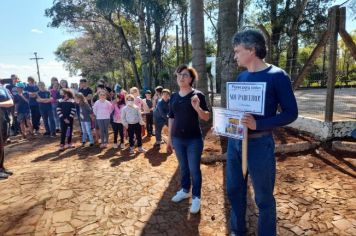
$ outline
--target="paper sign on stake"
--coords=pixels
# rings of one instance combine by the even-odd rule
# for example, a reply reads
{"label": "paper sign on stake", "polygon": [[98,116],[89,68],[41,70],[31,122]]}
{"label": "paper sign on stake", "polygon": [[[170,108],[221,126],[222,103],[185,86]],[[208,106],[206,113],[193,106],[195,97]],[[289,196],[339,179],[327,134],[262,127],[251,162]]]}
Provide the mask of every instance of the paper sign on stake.
{"label": "paper sign on stake", "polygon": [[[265,101],[266,87],[266,82],[227,82],[227,109],[230,110],[264,116]],[[247,178],[247,167],[248,145],[248,127],[243,128],[244,133],[242,143],[242,172],[245,179]]]}

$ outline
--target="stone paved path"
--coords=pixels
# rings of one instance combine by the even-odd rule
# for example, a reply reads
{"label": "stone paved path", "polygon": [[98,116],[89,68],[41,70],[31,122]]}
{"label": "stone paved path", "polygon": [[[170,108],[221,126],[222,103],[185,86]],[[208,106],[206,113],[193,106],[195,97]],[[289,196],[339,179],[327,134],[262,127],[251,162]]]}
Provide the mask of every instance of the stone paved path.
{"label": "stone paved path", "polygon": [[[199,215],[189,215],[189,199],[177,204],[169,201],[179,186],[179,176],[175,156],[166,154],[164,149],[150,149],[153,140],[146,140],[145,147],[150,150],[146,153],[129,157],[127,150],[121,152],[113,149],[81,148],[71,149],[59,154],[56,150],[56,141],[38,139],[33,142],[13,143],[6,148],[8,155],[7,165],[16,174],[7,180],[0,181],[0,235],[166,235],[227,235],[228,204],[224,194],[224,163],[202,167],[203,174],[202,209]],[[355,162],[352,158],[335,159],[325,158],[322,149],[319,154],[313,153],[297,156],[279,157],[276,193],[278,208],[278,230],[280,235],[356,235],[356,205]],[[249,200],[248,214],[250,236],[255,234],[257,209]]]}

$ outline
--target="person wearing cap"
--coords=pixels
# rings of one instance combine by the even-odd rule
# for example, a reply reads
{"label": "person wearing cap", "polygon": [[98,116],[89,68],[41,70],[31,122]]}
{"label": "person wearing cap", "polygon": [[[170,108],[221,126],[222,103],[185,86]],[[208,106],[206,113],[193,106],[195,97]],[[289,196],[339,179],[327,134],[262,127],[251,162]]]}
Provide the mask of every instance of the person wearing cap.
{"label": "person wearing cap", "polygon": [[155,89],[155,93],[153,97],[153,105],[154,109],[155,109],[158,103],[158,102],[161,98],[161,96],[163,88],[162,86],[157,86]]}
{"label": "person wearing cap", "polygon": [[153,102],[151,96],[151,92],[150,90],[146,90],[145,94],[145,98],[143,100],[143,112],[146,118],[146,127],[148,137],[153,135]]}
{"label": "person wearing cap", "polygon": [[17,94],[14,95],[15,109],[15,114],[17,114],[17,119],[20,125],[21,131],[23,138],[26,138],[27,133],[26,132],[26,127],[28,127],[29,131],[30,134],[33,135],[33,128],[32,123],[30,117],[30,109],[29,100],[30,98],[28,93],[23,91],[26,87],[25,83],[21,82],[17,82],[16,84]]}
{"label": "person wearing cap", "polygon": [[7,116],[6,114],[8,110],[6,109],[13,107],[14,105],[13,100],[10,93],[4,86],[0,84],[0,179],[5,179],[12,175],[12,172],[6,169],[5,170],[4,163],[5,155],[4,148],[5,142],[7,138],[8,134],[7,129],[8,131],[8,123]]}

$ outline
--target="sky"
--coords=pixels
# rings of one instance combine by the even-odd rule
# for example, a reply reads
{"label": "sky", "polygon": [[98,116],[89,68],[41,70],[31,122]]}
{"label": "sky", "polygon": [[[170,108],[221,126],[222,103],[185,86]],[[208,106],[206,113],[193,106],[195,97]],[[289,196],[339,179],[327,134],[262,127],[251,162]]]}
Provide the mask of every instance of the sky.
{"label": "sky", "polygon": [[[79,36],[76,34],[70,33],[63,28],[51,28],[47,26],[51,19],[44,16],[45,9],[52,7],[53,0],[0,0],[0,78],[9,78],[11,74],[16,74],[24,81],[29,75],[34,76],[37,80],[37,73],[35,61],[28,59],[34,57],[34,52],[37,52],[39,57],[43,58],[39,63],[41,79],[49,84],[50,78],[55,76],[61,79],[65,78],[72,82],[77,82],[79,77],[74,77],[70,78],[68,73],[63,66],[62,62],[56,61],[54,52],[59,45],[64,41]],[[350,21],[350,11],[347,11],[347,30],[356,30],[356,21]],[[346,0],[334,0],[334,4],[340,4]],[[206,31],[208,28],[208,23],[206,20]]]}
{"label": "sky", "polygon": [[0,0],[0,78],[9,78],[11,74],[17,74],[21,79],[26,81],[28,76],[33,76],[37,79],[37,73],[35,61],[28,58],[34,58],[34,52],[38,52],[38,56],[44,59],[39,60],[40,74],[42,80],[49,85],[50,78],[54,76],[61,78],[65,78],[72,82],[77,82],[78,78],[69,78],[69,73],[63,67],[62,63],[55,60],[54,50],[64,41],[71,38],[76,37],[76,35],[72,34],[61,28],[60,29],[47,27],[50,19],[44,16],[44,10],[52,6],[53,0]]}

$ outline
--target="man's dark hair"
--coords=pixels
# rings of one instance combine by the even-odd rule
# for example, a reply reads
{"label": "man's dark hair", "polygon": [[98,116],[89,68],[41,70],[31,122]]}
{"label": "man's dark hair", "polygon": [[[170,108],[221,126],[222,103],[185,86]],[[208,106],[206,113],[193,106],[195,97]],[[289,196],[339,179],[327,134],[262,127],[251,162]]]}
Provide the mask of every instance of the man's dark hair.
{"label": "man's dark hair", "polygon": [[28,81],[31,81],[33,84],[35,81],[34,77],[30,76],[28,77]]}
{"label": "man's dark hair", "polygon": [[83,78],[85,79],[80,79],[80,82],[82,82],[86,83],[87,81],[87,79]]}
{"label": "man's dark hair", "polygon": [[264,59],[267,53],[266,47],[266,43],[265,39],[263,35],[260,31],[253,29],[246,29],[248,30],[241,31],[236,33],[233,38],[233,45],[234,47],[240,45],[248,49],[252,49],[255,48],[256,56],[260,58],[260,59]]}

